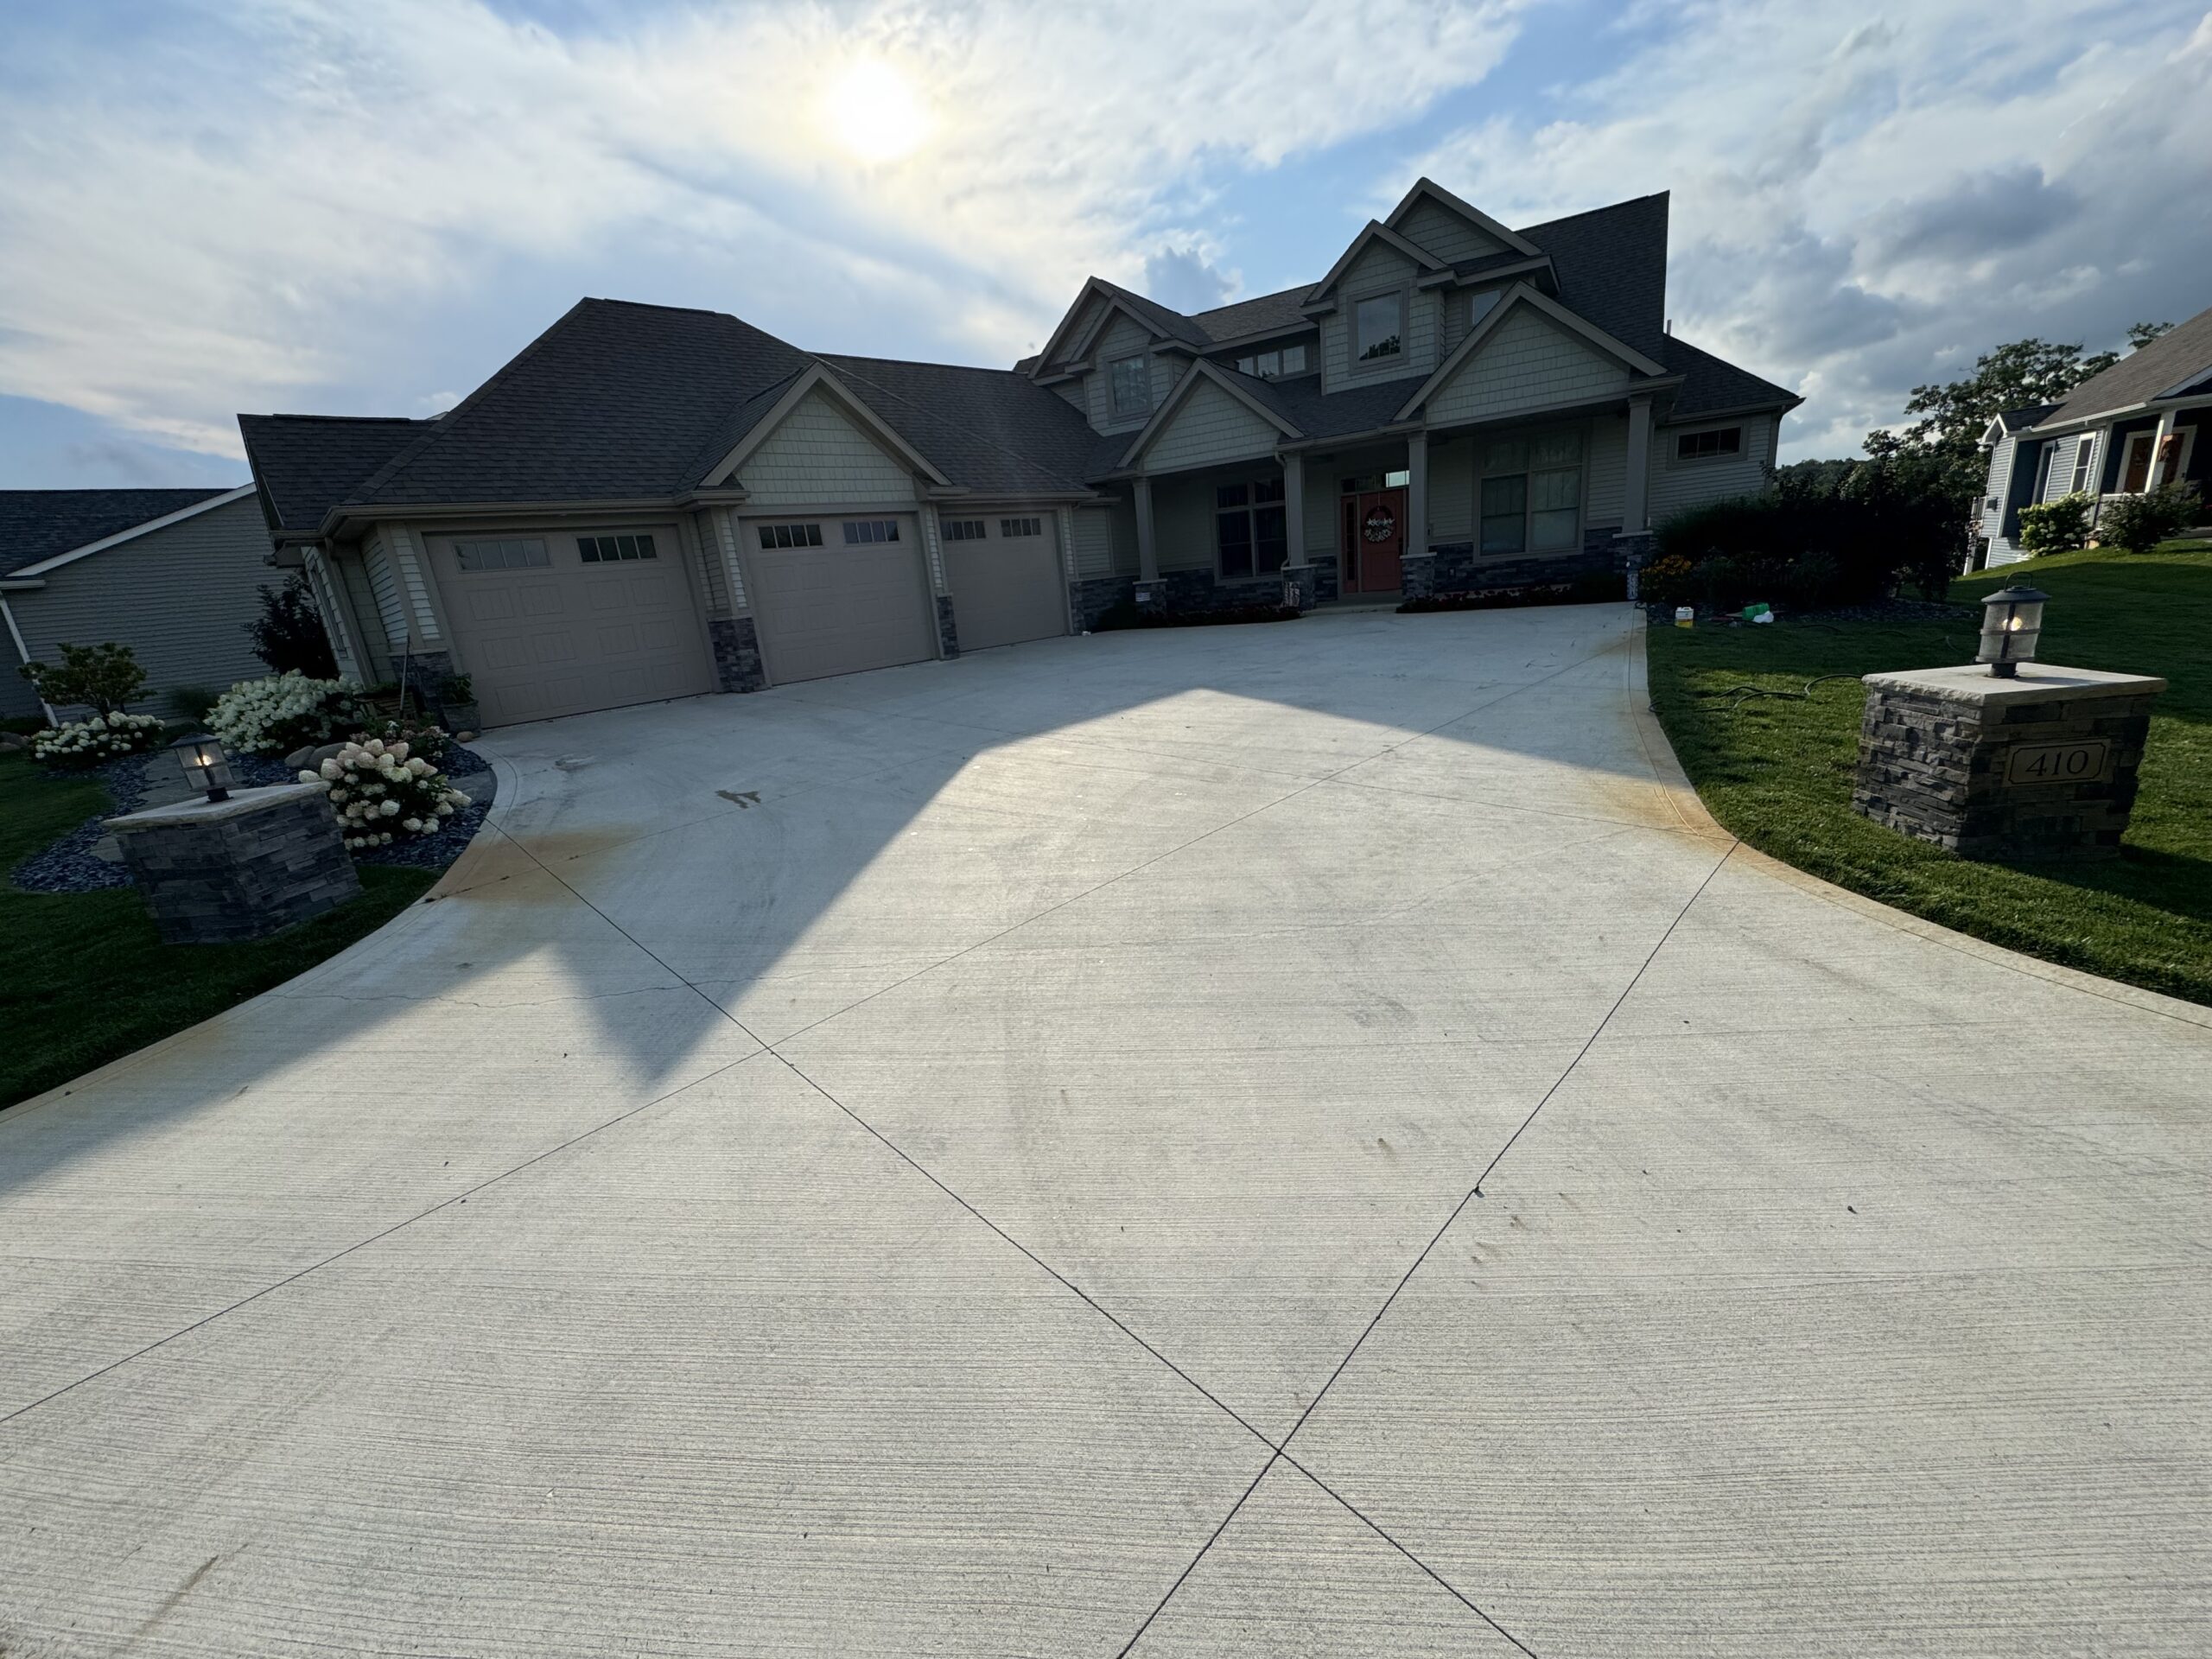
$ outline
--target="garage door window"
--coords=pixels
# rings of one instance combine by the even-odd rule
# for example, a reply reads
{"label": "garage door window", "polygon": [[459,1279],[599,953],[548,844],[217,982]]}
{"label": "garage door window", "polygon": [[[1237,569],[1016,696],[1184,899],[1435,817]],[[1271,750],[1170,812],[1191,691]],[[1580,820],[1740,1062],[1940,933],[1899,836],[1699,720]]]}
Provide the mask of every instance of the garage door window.
{"label": "garage door window", "polygon": [[842,526],[844,541],[848,544],[895,543],[900,540],[898,523],[894,520],[876,521],[846,521]]}
{"label": "garage door window", "polygon": [[460,571],[469,573],[550,566],[550,551],[543,540],[523,540],[456,542],[453,546]]}
{"label": "garage door window", "polygon": [[986,536],[986,523],[982,520],[955,520],[944,521],[943,529],[945,540],[956,542],[984,540]]}
{"label": "garage door window", "polygon": [[1001,518],[1000,522],[1001,537],[1008,538],[1033,537],[1041,535],[1041,520],[1034,517]]}
{"label": "garage door window", "polygon": [[760,524],[758,530],[760,546],[765,550],[823,546],[821,525],[817,524]]}
{"label": "garage door window", "polygon": [[607,563],[657,559],[657,552],[651,534],[579,537],[577,544],[582,561],[586,563]]}

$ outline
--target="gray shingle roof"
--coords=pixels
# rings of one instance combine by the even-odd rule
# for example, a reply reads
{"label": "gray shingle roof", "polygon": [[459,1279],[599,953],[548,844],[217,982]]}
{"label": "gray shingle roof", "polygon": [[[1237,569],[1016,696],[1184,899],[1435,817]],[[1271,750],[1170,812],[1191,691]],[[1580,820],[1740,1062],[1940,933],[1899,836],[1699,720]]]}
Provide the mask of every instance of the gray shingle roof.
{"label": "gray shingle roof", "polygon": [[741,406],[810,361],[799,349],[725,314],[588,298],[569,311],[471,395],[355,490],[346,505],[367,507],[436,503],[630,499],[672,496],[698,481],[687,470]]}
{"label": "gray shingle roof", "polygon": [[1210,340],[1217,342],[1268,332],[1294,330],[1314,326],[1302,310],[1302,300],[1311,283],[1192,315],[1190,319]]}
{"label": "gray shingle roof", "polygon": [[1102,278],[1093,278],[1098,287],[1116,296],[1163,332],[1188,344],[1202,346],[1211,344],[1211,337],[1190,317]]}
{"label": "gray shingle roof", "polygon": [[2057,404],[2041,404],[2001,412],[1995,418],[2001,430],[2008,434],[2017,433],[2040,423],[2058,408]]}
{"label": "gray shingle roof", "polygon": [[1559,299],[1580,315],[1653,359],[1664,361],[1660,345],[1665,338],[1665,298],[1669,195],[1658,193],[1521,229],[1520,234],[1550,255],[1560,287]]}
{"label": "gray shingle roof", "polygon": [[238,423],[273,536],[312,539],[329,510],[433,423],[402,417],[359,417],[296,415],[238,416]]}
{"label": "gray shingle roof", "polygon": [[2171,394],[2212,372],[2212,308],[2206,309],[2073,390],[2049,418],[2050,423],[2063,423],[2130,407]]}
{"label": "gray shingle roof", "polygon": [[1743,370],[1674,335],[1662,335],[1656,360],[1685,378],[1675,396],[1669,418],[1679,419],[1704,413],[1774,407],[1794,407],[1802,400],[1797,394]]}
{"label": "gray shingle roof", "polygon": [[1056,493],[1081,490],[1093,434],[1084,416],[1064,399],[1013,371],[840,356],[822,359],[874,410],[954,482],[981,493]]}
{"label": "gray shingle roof", "polygon": [[0,575],[7,575],[226,493],[237,486],[161,489],[0,490]]}

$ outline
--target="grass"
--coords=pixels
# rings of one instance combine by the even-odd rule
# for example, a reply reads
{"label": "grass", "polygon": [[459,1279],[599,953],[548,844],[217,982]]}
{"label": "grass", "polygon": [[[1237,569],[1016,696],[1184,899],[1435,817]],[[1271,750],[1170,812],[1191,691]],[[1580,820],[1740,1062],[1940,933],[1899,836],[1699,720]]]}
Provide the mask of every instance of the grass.
{"label": "grass", "polygon": [[[436,878],[429,872],[400,868],[363,868],[363,895],[321,917],[261,941],[224,945],[172,946],[162,944],[134,888],[78,894],[32,893],[0,885],[0,1105],[3,1109],[197,1022],[296,976],[376,929],[423,894]],[[52,779],[20,753],[0,754],[0,870],[7,870],[112,802],[96,779]]]}
{"label": "grass", "polygon": [[2212,1004],[2212,543],[2175,542],[2141,556],[2096,550],[2052,556],[1955,582],[1952,600],[1969,608],[2010,577],[2024,577],[2050,594],[2038,655],[2067,665],[2163,675],[2171,683],[2155,708],[2133,818],[2120,858],[2094,863],[2000,865],[1970,861],[1872,823],[1851,811],[1850,796],[1864,690],[1853,678],[1817,685],[1805,700],[1726,696],[1726,689],[1746,684],[1797,692],[1815,677],[1971,662],[1978,620],[1778,624],[1760,627],[1653,628],[1649,642],[1652,702],[1685,769],[1716,820],[1751,846],[1840,886],[1957,930],[2034,956],[2201,1003]]}

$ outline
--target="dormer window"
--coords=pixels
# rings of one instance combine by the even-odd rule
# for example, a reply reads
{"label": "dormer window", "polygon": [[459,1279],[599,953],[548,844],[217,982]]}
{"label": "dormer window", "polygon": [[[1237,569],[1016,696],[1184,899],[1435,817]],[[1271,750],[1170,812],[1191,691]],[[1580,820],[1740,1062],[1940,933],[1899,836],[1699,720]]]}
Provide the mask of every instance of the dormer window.
{"label": "dormer window", "polygon": [[1382,361],[1400,357],[1403,348],[1405,296],[1402,291],[1395,290],[1358,300],[1353,308],[1352,360],[1362,364]]}
{"label": "dormer window", "polygon": [[1300,374],[1306,372],[1307,361],[1306,347],[1303,343],[1236,359],[1235,367],[1241,372],[1265,379]]}
{"label": "dormer window", "polygon": [[1150,378],[1147,359],[1142,354],[1114,359],[1109,365],[1112,413],[1117,417],[1146,413],[1151,407]]}

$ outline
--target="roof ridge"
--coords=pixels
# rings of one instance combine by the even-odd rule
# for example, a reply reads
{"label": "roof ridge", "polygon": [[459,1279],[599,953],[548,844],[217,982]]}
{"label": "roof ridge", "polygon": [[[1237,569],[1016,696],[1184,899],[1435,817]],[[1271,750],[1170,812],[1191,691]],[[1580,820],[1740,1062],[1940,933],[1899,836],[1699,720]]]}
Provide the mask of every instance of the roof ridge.
{"label": "roof ridge", "polygon": [[240,412],[237,418],[243,420],[263,420],[308,421],[353,423],[377,423],[399,424],[428,424],[435,422],[440,416],[412,416],[373,415],[343,415],[275,411],[259,413]]}
{"label": "roof ridge", "polygon": [[823,353],[815,354],[823,360],[834,363],[842,361],[894,364],[900,365],[1007,376],[1027,379],[1013,369],[976,365],[940,363],[921,359],[909,359],[840,353]]}
{"label": "roof ridge", "polygon": [[458,417],[480,404],[494,388],[503,384],[517,367],[538,352],[547,340],[572,321],[592,300],[580,299],[509,359],[413,442],[406,445],[367,479],[354,486],[345,500],[354,502],[372,494],[418,458],[429,446],[454,429]]}

